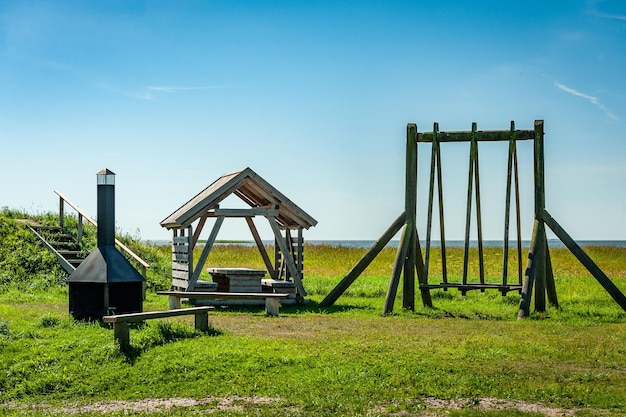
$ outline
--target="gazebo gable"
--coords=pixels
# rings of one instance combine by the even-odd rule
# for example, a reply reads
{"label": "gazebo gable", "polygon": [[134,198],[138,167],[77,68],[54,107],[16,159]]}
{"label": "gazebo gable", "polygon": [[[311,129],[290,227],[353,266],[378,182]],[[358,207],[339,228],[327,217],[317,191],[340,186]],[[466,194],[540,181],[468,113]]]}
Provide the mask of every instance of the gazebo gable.
{"label": "gazebo gable", "polygon": [[317,221],[270,184],[248,167],[244,169],[224,174],[210,185],[187,202],[160,223],[162,227],[170,229],[187,227],[209,211],[217,209],[222,201],[230,195],[235,195],[252,208],[278,209],[276,220],[282,228],[297,228],[302,227],[306,229],[317,224]]}

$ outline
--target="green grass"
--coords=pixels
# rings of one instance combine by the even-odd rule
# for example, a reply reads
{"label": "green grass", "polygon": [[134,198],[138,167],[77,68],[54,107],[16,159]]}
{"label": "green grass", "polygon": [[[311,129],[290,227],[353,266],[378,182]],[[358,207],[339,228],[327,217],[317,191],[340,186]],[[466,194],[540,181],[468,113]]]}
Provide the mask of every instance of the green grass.
{"label": "green grass", "polygon": [[[0,216],[0,277],[5,277],[0,283],[0,415],[16,416],[75,415],[88,416],[113,415],[126,416],[241,415],[296,416],[539,416],[543,415],[626,416],[626,315],[565,249],[551,250],[561,308],[532,314],[530,320],[516,321],[520,295],[473,291],[463,298],[458,291],[433,291],[434,309],[424,308],[419,301],[415,312],[403,311],[398,297],[395,313],[385,318],[380,315],[395,251],[387,248],[333,307],[320,308],[318,304],[362,255],[365,250],[308,245],[305,251],[306,284],[310,304],[281,308],[281,317],[269,318],[260,309],[221,309],[209,315],[213,330],[206,334],[193,331],[192,317],[152,320],[131,330],[131,350],[123,355],[114,343],[112,329],[100,324],[77,322],[67,315],[67,293],[54,263],[8,216]],[[126,242],[151,262],[146,310],[167,309],[167,300],[153,293],[168,282],[169,248],[145,246],[127,237]],[[232,244],[214,247],[208,265],[264,267],[256,248]],[[593,260],[626,292],[626,249],[587,248]],[[488,277],[498,278],[501,255],[496,248],[486,250]],[[453,249],[448,255],[453,259],[461,253]],[[165,399],[173,401],[174,406],[167,409]],[[430,269],[435,280],[437,267]]]}

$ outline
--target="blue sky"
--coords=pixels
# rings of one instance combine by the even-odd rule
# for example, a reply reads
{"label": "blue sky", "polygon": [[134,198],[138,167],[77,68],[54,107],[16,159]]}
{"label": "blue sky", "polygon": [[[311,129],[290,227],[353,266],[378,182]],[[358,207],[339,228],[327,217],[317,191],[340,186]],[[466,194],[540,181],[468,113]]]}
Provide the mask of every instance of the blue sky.
{"label": "blue sky", "polygon": [[[117,228],[146,239],[167,239],[170,235],[159,222],[225,172],[249,166],[319,221],[304,237],[310,239],[377,239],[403,210],[405,125],[416,122],[422,132],[438,122],[441,130],[469,130],[474,120],[480,129],[507,129],[512,119],[520,129],[532,129],[534,119],[545,119],[547,209],[575,239],[626,239],[626,76],[626,4],[620,1],[300,1],[4,1],[0,2],[0,127],[1,157],[0,205],[35,212],[57,210],[56,189],[95,217],[96,197],[95,173],[106,166],[116,173]],[[507,149],[484,146],[480,151],[483,223],[486,239],[501,239]],[[467,149],[460,147],[443,148],[447,238],[462,239],[467,176]],[[521,148],[524,237],[529,238],[532,226],[532,165],[528,148]],[[420,150],[419,235],[423,236],[429,149]],[[244,221],[225,222],[220,238],[250,238]]]}

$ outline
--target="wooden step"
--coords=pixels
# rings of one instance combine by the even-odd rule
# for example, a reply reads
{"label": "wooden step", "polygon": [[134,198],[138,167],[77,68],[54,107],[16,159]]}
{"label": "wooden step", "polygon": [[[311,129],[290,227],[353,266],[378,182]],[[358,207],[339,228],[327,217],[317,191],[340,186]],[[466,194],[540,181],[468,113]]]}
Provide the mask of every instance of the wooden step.
{"label": "wooden step", "polygon": [[54,247],[57,251],[62,250],[73,251],[77,251],[81,248],[74,242],[50,241],[48,241],[49,244]]}
{"label": "wooden step", "polygon": [[77,250],[58,250],[58,253],[67,258],[69,257],[72,258],[81,258],[81,256],[80,255],[84,252]]}

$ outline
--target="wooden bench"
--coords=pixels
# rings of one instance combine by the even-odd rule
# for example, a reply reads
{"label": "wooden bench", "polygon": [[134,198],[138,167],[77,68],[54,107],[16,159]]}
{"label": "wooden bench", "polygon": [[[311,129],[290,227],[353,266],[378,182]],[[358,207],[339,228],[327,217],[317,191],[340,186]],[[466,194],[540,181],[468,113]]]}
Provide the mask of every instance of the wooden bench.
{"label": "wooden bench", "polygon": [[223,292],[205,292],[163,291],[158,291],[157,294],[169,296],[170,308],[178,310],[181,306],[181,299],[185,298],[189,299],[208,300],[227,300],[231,299],[242,300],[265,300],[265,311],[267,315],[274,316],[279,316],[280,299],[288,297],[290,294],[276,293],[245,293]]}
{"label": "wooden bench", "polygon": [[126,348],[130,345],[129,330],[128,322],[139,322],[151,319],[162,318],[195,314],[195,328],[201,331],[206,331],[209,329],[208,312],[216,308],[212,306],[204,306],[191,308],[160,311],[143,312],[104,316],[102,320],[106,323],[114,323],[114,339],[119,342],[122,348]]}

